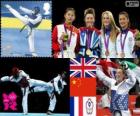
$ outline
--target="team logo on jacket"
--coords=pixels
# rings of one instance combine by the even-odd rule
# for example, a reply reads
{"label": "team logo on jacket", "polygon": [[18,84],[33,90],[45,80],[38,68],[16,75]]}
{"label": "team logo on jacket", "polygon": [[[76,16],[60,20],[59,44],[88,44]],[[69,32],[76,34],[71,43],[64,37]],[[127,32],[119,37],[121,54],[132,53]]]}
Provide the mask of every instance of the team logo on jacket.
{"label": "team logo on jacket", "polygon": [[130,37],[127,39],[131,42],[133,38],[131,37]]}

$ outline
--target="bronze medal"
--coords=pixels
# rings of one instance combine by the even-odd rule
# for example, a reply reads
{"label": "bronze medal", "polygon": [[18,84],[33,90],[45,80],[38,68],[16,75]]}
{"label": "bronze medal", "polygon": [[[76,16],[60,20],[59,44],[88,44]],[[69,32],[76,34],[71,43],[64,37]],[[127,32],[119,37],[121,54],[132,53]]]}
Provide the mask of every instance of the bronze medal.
{"label": "bronze medal", "polygon": [[125,58],[125,53],[123,52],[120,54],[121,58]]}
{"label": "bronze medal", "polygon": [[109,52],[108,49],[105,53],[106,56],[109,56]]}

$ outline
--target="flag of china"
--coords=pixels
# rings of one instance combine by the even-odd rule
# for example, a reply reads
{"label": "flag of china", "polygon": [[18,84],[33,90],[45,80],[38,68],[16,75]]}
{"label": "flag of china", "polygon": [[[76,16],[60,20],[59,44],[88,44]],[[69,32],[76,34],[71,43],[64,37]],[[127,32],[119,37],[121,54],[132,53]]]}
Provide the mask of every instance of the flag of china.
{"label": "flag of china", "polygon": [[75,77],[71,78],[70,79],[70,96],[96,96],[96,78],[81,78],[83,77],[79,78],[73,78]]}

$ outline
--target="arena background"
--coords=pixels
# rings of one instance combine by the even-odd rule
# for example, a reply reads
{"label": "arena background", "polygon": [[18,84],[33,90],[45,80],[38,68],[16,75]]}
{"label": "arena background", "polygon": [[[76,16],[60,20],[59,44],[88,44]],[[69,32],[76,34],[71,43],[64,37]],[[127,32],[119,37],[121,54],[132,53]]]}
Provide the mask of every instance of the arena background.
{"label": "arena background", "polygon": [[118,16],[119,12],[123,11],[127,11],[129,14],[131,23],[131,27],[134,28],[140,29],[140,17],[138,12],[140,8],[140,7],[126,7],[125,5],[125,1],[135,1],[133,0],[64,0],[51,0],[53,1],[52,8],[53,6],[52,17],[53,27],[58,24],[63,23],[64,17],[64,15],[65,9],[69,7],[73,7],[76,11],[76,19],[74,23],[75,26],[79,28],[79,27],[84,26],[84,11],[85,9],[90,7],[95,9],[96,16],[95,27],[99,29],[101,28],[101,16],[102,12],[107,11],[105,10],[110,10],[112,12],[116,22],[119,27],[118,20]]}
{"label": "arena background", "polygon": [[[57,113],[69,113],[69,59],[55,59],[47,58],[49,59],[43,58],[37,58],[39,59],[34,58],[30,59],[31,58],[25,59],[27,58],[19,58],[21,59],[15,58],[6,58],[8,59],[3,58],[1,59],[0,60],[0,77],[8,75],[12,74],[11,73],[11,68],[14,66],[16,66],[23,70],[28,74],[30,75],[30,78],[42,80],[47,82],[54,78],[59,73],[62,71],[64,71],[68,72],[67,75],[66,81],[68,84],[67,86],[65,86],[64,90],[60,96],[57,96],[57,101],[56,108],[54,112]],[[44,113],[47,111],[49,103],[49,99],[47,93],[43,92],[41,93],[35,93],[29,94],[29,98],[28,102],[29,104],[29,113],[34,112],[39,112]],[[0,112],[3,112],[2,103],[2,99],[1,94],[2,92],[6,92],[15,91],[17,94],[18,92],[19,97],[17,102],[19,103],[18,106],[18,112],[22,112],[21,101],[21,92],[17,85],[13,83],[6,82],[0,84]],[[12,112],[11,110],[8,112]]]}

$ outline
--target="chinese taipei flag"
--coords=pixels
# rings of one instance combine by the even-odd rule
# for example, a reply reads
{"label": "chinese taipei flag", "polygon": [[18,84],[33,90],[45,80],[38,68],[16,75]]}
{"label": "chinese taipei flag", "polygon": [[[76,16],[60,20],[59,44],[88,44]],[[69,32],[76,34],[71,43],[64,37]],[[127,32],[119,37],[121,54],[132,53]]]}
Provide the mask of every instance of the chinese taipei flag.
{"label": "chinese taipei flag", "polygon": [[96,116],[96,97],[95,97],[87,96],[89,97],[85,96],[76,96],[78,97],[74,96],[72,97],[70,97],[70,116]]}
{"label": "chinese taipei flag", "polygon": [[71,59],[70,66],[70,70],[71,74],[70,79],[70,112],[70,116],[96,116],[96,77],[96,59],[94,58],[84,59],[86,58],[82,58],[78,59]]}

